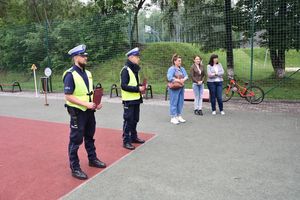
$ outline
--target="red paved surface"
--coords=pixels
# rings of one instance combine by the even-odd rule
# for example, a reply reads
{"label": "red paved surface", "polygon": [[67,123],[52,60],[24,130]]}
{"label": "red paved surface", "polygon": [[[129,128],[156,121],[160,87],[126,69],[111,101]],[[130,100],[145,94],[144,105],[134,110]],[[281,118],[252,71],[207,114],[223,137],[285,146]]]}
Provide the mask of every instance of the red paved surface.
{"label": "red paved surface", "polygon": [[[37,199],[56,199],[64,195],[76,187],[84,182],[71,177],[68,161],[67,152],[67,148],[69,133],[69,128],[67,124],[40,121],[24,119],[5,117],[0,116],[0,199],[6,200],[19,199],[28,199],[32,200]],[[97,153],[101,160],[110,165],[118,160],[130,152],[122,147],[121,135],[121,131],[117,130],[101,128],[97,128],[95,136],[96,141]],[[82,169],[87,173],[90,178],[103,170],[94,168],[89,167],[86,153],[83,144],[79,152],[80,162]],[[140,134],[141,138],[148,140],[154,135],[151,134]]]}

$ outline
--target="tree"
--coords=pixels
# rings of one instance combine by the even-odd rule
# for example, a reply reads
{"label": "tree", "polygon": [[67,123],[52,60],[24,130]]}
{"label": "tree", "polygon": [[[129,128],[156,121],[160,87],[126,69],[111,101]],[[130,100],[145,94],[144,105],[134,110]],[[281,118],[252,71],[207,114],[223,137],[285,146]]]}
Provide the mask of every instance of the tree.
{"label": "tree", "polygon": [[[299,0],[278,0],[270,1],[260,0],[256,0],[254,5],[256,32],[261,31],[263,32],[260,37],[261,39],[260,44],[269,48],[270,52],[270,56],[274,72],[276,78],[283,78],[285,74],[285,54],[287,50],[292,49],[300,50],[300,30],[300,4]],[[251,14],[253,10],[252,5],[250,0],[240,0],[237,4],[235,10],[236,14],[239,18],[235,20],[235,24],[239,30],[244,31],[246,36],[249,37],[250,35],[248,31],[250,26],[251,20],[252,19]]]}
{"label": "tree", "polygon": [[179,24],[181,20],[180,9],[179,9],[182,2],[182,0],[152,0],[152,3],[154,3],[158,5],[162,11],[163,12],[163,16],[162,21],[166,24],[167,30],[169,34],[169,38],[167,39],[171,40],[180,41],[180,31],[178,31],[180,24]]}
{"label": "tree", "polygon": [[226,48],[225,44],[226,38],[224,12],[224,1],[220,0],[214,0],[210,1],[202,0],[192,0],[190,1],[184,1],[184,10],[185,8],[184,17],[185,17],[184,24],[184,30],[186,34],[187,41],[190,42],[197,43],[201,45],[201,49],[207,52],[222,48]]}
{"label": "tree", "polygon": [[[134,11],[133,22],[130,32],[130,36],[131,46],[136,46],[139,41],[138,21],[138,16],[139,12],[143,7],[146,0],[124,0],[124,2],[128,5],[129,9],[129,11],[130,13],[132,9],[133,13]],[[135,38],[133,37],[135,31]],[[148,6],[149,6],[149,4],[145,5]]]}
{"label": "tree", "polygon": [[162,17],[163,17],[161,11],[159,11],[155,10],[157,11],[152,11],[150,16],[148,17],[146,17],[146,13],[144,14],[141,13],[139,16],[139,21],[141,22],[142,20],[142,25],[144,26],[146,25],[151,27],[149,31],[148,29],[148,32],[145,32],[144,39],[147,42],[158,42],[164,39],[164,34],[163,30]]}
{"label": "tree", "polygon": [[[114,10],[116,4],[108,4],[121,0],[108,0],[104,8],[101,8],[93,2],[87,4],[83,4],[76,0],[57,0],[53,1],[47,0],[8,0],[9,2],[5,9],[5,14],[0,16],[1,27],[0,28],[0,52],[2,56],[0,60],[0,69],[8,70],[23,71],[34,63],[41,67],[49,66],[50,62],[53,70],[62,70],[70,65],[70,59],[67,54],[68,50],[76,45],[83,43],[87,45],[90,53],[90,62],[92,66],[98,65],[100,62],[110,58],[127,48],[128,42],[127,33],[124,28],[128,25],[125,17],[122,5],[118,11]],[[35,8],[29,9],[29,6],[34,4]]]}
{"label": "tree", "polygon": [[5,0],[7,1],[1,0],[0,3],[0,13],[1,11],[0,17],[0,21],[2,21],[4,25],[11,24],[23,24],[28,23],[28,20],[26,16],[26,12],[27,12],[24,8],[24,0]]}
{"label": "tree", "polygon": [[74,18],[75,16],[78,17],[78,13],[82,14],[85,9],[85,5],[78,0],[57,0],[53,1],[49,0],[0,0],[0,19],[6,24],[27,24],[33,22],[37,22],[43,25],[45,21],[68,19]]}
{"label": "tree", "polygon": [[5,16],[6,15],[8,3],[6,1],[2,0],[0,0],[0,16],[1,18]]}
{"label": "tree", "polygon": [[125,6],[122,0],[104,0],[106,1],[100,0],[94,0],[94,5],[90,6],[93,8],[96,8],[98,13],[101,15],[109,15],[113,14],[120,13],[124,12],[124,8]]}
{"label": "tree", "polygon": [[25,1],[25,7],[27,10],[27,15],[29,19],[33,22],[43,23],[46,21],[50,24],[49,20],[60,19],[69,19],[75,16],[79,13],[84,10],[84,7],[82,3],[78,0],[54,0],[56,1],[48,0],[22,0]]}

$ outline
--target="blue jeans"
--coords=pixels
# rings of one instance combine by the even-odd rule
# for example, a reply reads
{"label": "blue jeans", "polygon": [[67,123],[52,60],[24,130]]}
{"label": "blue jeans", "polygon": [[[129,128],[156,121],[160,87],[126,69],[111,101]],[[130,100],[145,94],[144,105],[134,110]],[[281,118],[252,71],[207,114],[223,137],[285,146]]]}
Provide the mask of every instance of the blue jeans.
{"label": "blue jeans", "polygon": [[218,104],[220,112],[221,111],[223,111],[223,107],[222,94],[222,83],[224,82],[220,81],[222,82],[207,82],[208,87],[210,94],[210,98],[212,111],[216,111],[216,98],[218,103]]}
{"label": "blue jeans", "polygon": [[167,90],[169,90],[170,108],[170,113],[171,117],[175,117],[181,115],[183,109],[184,99],[184,88],[181,88],[177,90],[169,89]]}
{"label": "blue jeans", "polygon": [[194,110],[202,110],[202,105],[203,99],[202,99],[204,88],[204,84],[199,85],[195,83],[193,83],[193,90],[195,98],[194,101]]}

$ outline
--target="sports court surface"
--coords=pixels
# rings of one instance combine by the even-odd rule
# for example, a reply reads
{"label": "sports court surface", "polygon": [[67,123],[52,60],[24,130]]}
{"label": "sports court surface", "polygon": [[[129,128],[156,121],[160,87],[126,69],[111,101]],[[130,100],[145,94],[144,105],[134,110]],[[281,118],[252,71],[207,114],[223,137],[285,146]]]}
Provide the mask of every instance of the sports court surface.
{"label": "sports court surface", "polygon": [[[3,188],[1,192],[6,199],[56,199],[62,196],[84,182],[71,177],[69,170],[65,170],[68,163],[68,157],[66,153],[66,148],[68,144],[68,134],[69,130],[68,125],[57,123],[0,116],[1,136],[0,134],[1,166],[0,176]],[[101,153],[101,157],[109,166],[130,152],[121,147],[120,142],[121,131],[111,129],[99,128],[96,131],[96,145]],[[92,177],[103,170],[88,167],[88,162],[86,154],[82,147],[79,155],[81,158],[81,168]],[[148,139],[154,135],[141,134],[141,137]]]}
{"label": "sports court surface", "polygon": [[121,147],[122,107],[118,98],[111,99],[104,99],[104,108],[96,113],[97,128],[96,135],[96,144],[98,156],[110,166],[104,170],[87,167],[86,154],[82,145],[80,152],[81,165],[90,177],[87,181],[80,181],[71,177],[67,159],[68,125],[69,118],[63,106],[64,102],[60,94],[50,95],[48,107],[44,106],[43,98],[34,98],[34,94],[14,94],[0,93],[0,199],[105,199],[137,199],[156,200],[181,199],[210,200],[225,199],[236,200],[245,199],[300,200],[300,122],[299,103],[281,103],[271,104],[267,102],[259,107],[251,106],[246,103],[236,102],[225,104],[226,116],[211,116],[209,112],[209,104],[204,102],[204,117],[196,116],[192,113],[192,102],[185,102],[185,116],[187,123],[176,126],[169,123],[167,102],[157,100],[145,100],[145,104],[141,108],[141,121],[138,128],[142,133],[140,138],[147,139],[146,143],[135,150],[131,152]]}

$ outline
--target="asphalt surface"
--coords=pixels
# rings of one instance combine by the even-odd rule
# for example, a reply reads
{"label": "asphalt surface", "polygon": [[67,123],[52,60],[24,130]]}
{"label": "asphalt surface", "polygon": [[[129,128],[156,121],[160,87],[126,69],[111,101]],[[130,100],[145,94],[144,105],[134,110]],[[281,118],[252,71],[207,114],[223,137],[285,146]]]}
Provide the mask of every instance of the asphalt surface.
{"label": "asphalt surface", "polygon": [[[192,102],[186,102],[183,116],[188,122],[178,125],[171,125],[169,120],[167,103],[145,103],[141,108],[141,120],[138,127],[138,131],[154,133],[156,137],[106,170],[66,195],[62,199],[98,199],[111,200],[116,199],[129,200],[175,200],[179,199],[198,200],[267,200],[300,200],[300,112],[275,112],[275,109],[265,113],[258,110],[251,110],[235,109],[231,106],[225,107],[226,116],[211,116],[208,103],[204,103],[204,116],[195,116],[192,111],[193,109]],[[0,95],[0,115],[67,123],[69,119],[63,106],[64,102],[60,96],[49,99],[49,107],[44,106],[43,98],[25,97],[21,95],[17,96],[6,95]],[[118,129],[122,129],[122,107],[121,102],[117,99],[113,101],[105,101],[101,111],[96,112],[97,126]]]}

